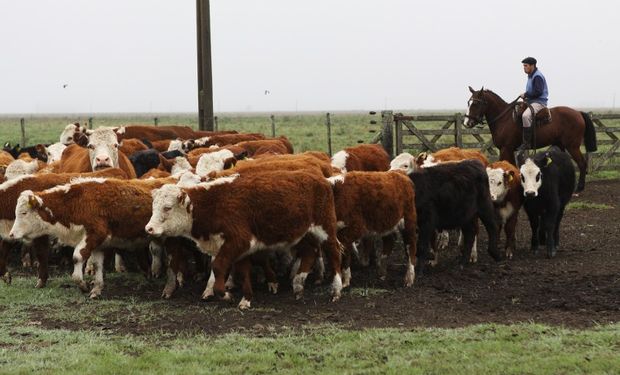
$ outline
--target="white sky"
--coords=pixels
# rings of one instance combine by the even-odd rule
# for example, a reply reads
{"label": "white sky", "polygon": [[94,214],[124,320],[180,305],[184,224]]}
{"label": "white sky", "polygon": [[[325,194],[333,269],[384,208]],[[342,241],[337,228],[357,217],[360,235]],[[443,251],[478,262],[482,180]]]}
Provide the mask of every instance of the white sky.
{"label": "white sky", "polygon": [[[509,102],[523,91],[526,78],[520,62],[527,55],[535,56],[550,86],[550,104],[583,107],[620,107],[620,3],[616,0],[590,1],[548,1],[513,2],[485,0],[452,1],[356,0],[211,0],[213,74],[215,111],[273,111],[405,109],[465,109],[469,86],[490,88]],[[195,0],[0,0],[0,113],[131,112],[181,112],[197,110]]]}

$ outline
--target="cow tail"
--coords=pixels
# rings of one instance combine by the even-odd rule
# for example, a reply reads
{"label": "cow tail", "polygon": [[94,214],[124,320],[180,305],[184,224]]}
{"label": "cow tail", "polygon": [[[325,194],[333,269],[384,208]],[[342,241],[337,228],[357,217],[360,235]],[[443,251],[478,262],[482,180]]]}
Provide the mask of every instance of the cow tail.
{"label": "cow tail", "polygon": [[594,125],[588,113],[584,112],[581,112],[585,122],[584,142],[587,152],[593,152],[597,151],[596,131],[595,130]]}

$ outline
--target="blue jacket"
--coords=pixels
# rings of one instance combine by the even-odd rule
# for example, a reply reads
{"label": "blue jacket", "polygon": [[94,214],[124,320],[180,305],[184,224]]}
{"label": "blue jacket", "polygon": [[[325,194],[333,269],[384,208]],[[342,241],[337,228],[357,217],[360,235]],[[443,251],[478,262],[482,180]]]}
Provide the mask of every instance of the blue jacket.
{"label": "blue jacket", "polygon": [[547,107],[548,97],[548,89],[545,77],[543,75],[537,67],[532,74],[528,74],[528,79],[526,85],[526,99],[528,103],[539,103]]}

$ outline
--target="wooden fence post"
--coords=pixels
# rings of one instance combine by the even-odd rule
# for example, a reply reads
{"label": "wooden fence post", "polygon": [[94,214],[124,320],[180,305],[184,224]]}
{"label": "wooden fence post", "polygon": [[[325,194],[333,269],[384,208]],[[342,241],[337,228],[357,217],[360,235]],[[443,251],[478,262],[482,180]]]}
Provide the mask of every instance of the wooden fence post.
{"label": "wooden fence post", "polygon": [[275,138],[276,130],[275,120],[275,116],[272,114],[270,115],[271,123],[272,137]]}
{"label": "wooden fence post", "polygon": [[393,142],[393,111],[389,110],[389,111],[381,111],[382,125],[382,145],[385,150],[392,159],[394,157]]}
{"label": "wooden fence post", "polygon": [[460,113],[456,113],[455,116],[455,143],[456,147],[462,148],[463,143],[462,134],[463,117]]}
{"label": "wooden fence post", "polygon": [[395,138],[396,136],[395,154],[397,155],[401,154],[403,151],[403,146],[402,148],[403,142],[402,125],[400,121],[396,118],[394,122],[395,128]]}
{"label": "wooden fence post", "polygon": [[155,117],[153,118],[154,124],[154,126],[158,126],[159,119],[157,118],[159,117]]}
{"label": "wooden fence post", "polygon": [[88,128],[91,129],[93,128],[93,117],[89,117],[88,120]]}
{"label": "wooden fence post", "polygon": [[328,153],[331,158],[332,155],[332,141],[331,124],[331,120],[330,113],[327,113],[326,116],[327,135],[328,145]]}
{"label": "wooden fence post", "polygon": [[218,125],[218,116],[214,116],[214,131],[218,131],[219,126]]}
{"label": "wooden fence post", "polygon": [[26,147],[26,139],[25,124],[25,120],[24,118],[20,118],[21,137],[21,146],[22,148]]}

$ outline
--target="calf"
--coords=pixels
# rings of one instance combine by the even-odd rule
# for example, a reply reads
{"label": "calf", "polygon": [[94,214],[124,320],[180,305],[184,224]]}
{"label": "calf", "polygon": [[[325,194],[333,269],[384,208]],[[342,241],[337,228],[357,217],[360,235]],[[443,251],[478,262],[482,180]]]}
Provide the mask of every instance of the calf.
{"label": "calf", "polygon": [[90,293],[90,298],[96,298],[101,294],[103,287],[103,247],[111,247],[123,250],[145,249],[150,242],[143,230],[151,215],[151,191],[167,183],[176,182],[168,179],[158,180],[125,180],[101,178],[80,178],[69,183],[36,193],[29,190],[21,193],[15,208],[16,218],[9,236],[16,239],[22,238],[28,240],[45,234],[58,239],[59,244],[74,247],[74,269],[72,277],[82,290],[87,291],[87,286],[83,279],[83,262],[93,255],[93,265],[95,269],[95,279],[93,288]]}
{"label": "calf", "polygon": [[390,157],[380,144],[363,144],[353,147],[345,148],[345,149],[334,154],[332,158],[332,165],[341,170],[342,174],[352,170],[359,171],[387,171],[390,167]]}
{"label": "calf", "polygon": [[409,257],[404,284],[408,287],[413,285],[415,274],[414,268],[416,260],[416,216],[414,187],[409,178],[404,174],[396,172],[349,172],[342,175],[332,177],[328,179],[333,186],[338,228],[338,238],[345,248],[345,257],[343,261],[343,287],[348,286],[351,278],[350,263],[354,242],[370,235],[378,236],[384,239],[384,256],[381,263],[382,269],[381,275],[385,277],[385,261],[391,249],[394,232],[400,231]]}
{"label": "calf", "polygon": [[[339,299],[342,287],[340,263],[340,251],[336,235],[336,219],[332,189],[324,178],[304,172],[283,172],[279,171],[221,178],[188,189],[168,184],[153,193],[153,215],[145,228],[147,233],[157,236],[181,236],[193,240],[203,252],[213,256],[211,275],[202,298],[207,299],[214,295],[226,298],[225,283],[233,263],[237,262],[237,270],[244,270],[243,295],[239,308],[249,308],[252,296],[251,281],[248,276],[249,259],[248,255],[261,250],[287,249],[299,243],[304,237],[310,236],[323,245],[330,257],[334,277],[332,285],[333,300]],[[300,273],[296,284],[303,285],[305,275]]]}
{"label": "calf", "polygon": [[46,150],[46,145],[38,144],[34,146],[22,147],[18,144],[13,147],[7,142],[4,146],[3,151],[7,152],[13,156],[13,158],[17,159],[22,155],[27,155],[31,158],[41,160],[39,161],[47,162],[48,158]]}
{"label": "calf", "polygon": [[67,146],[62,143],[58,142],[46,147],[47,159],[47,163],[50,164],[54,163],[60,160],[63,152],[66,147]]}
{"label": "calf", "polygon": [[[162,160],[166,160],[169,158],[175,158],[182,155],[182,153],[178,151],[169,152],[161,153],[154,149],[145,150],[139,151],[129,156],[129,160],[134,168],[136,175],[139,178],[152,169],[160,167]],[[161,169],[163,170],[166,168],[161,165]]]}
{"label": "calf", "polygon": [[[81,174],[47,174],[23,176],[4,183],[0,185],[0,194],[2,198],[0,201],[0,276],[5,277],[5,280],[10,279],[10,275],[6,271],[7,260],[13,243],[9,236],[10,230],[15,220],[15,209],[19,195],[24,191],[28,190],[39,191],[43,190],[67,183],[72,179],[79,177],[106,177],[127,178],[126,173],[119,169],[113,168],[109,168],[98,172]],[[48,275],[47,269],[48,241],[48,237],[41,234],[32,238],[34,249],[39,262],[38,278],[37,287],[43,287],[47,281]]]}
{"label": "calf", "polygon": [[441,149],[430,155],[425,152],[420,153],[415,160],[416,167],[423,168],[432,166],[446,162],[458,162],[464,160],[479,160],[485,167],[489,164],[488,160],[484,154],[477,150],[462,149],[457,147],[452,147],[445,149]]}
{"label": "calf", "polygon": [[494,206],[496,215],[499,219],[499,232],[504,227],[506,238],[505,251],[505,255],[508,259],[512,258],[514,252],[516,247],[516,241],[515,234],[519,210],[523,203],[523,189],[520,182],[520,172],[515,166],[506,161],[498,161],[489,165],[486,169],[489,180],[491,198]]}
{"label": "calf", "polygon": [[493,205],[490,195],[488,177],[482,164],[476,160],[466,160],[459,163],[448,163],[440,164],[432,168],[424,168],[409,175],[415,186],[415,195],[418,223],[418,238],[419,268],[421,272],[428,256],[429,243],[436,230],[459,229],[463,232],[464,241],[462,261],[466,264],[471,257],[472,247],[475,239],[478,217],[483,222],[488,234],[488,252],[497,261],[502,258],[497,248],[497,226],[495,222]]}
{"label": "calf", "polygon": [[559,243],[559,229],[565,208],[572,196],[575,186],[575,168],[569,155],[563,152],[557,146],[552,146],[547,151],[539,152],[535,156],[524,161],[520,160],[521,183],[525,199],[523,204],[529,220],[532,233],[531,240],[531,250],[537,255],[539,242],[546,242],[547,258],[555,257]]}

